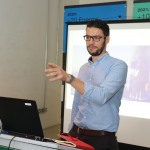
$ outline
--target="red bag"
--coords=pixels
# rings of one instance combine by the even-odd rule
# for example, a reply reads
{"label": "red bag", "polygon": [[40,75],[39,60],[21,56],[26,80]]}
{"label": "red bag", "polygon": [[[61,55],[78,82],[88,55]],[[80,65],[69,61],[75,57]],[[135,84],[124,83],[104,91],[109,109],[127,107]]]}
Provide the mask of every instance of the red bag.
{"label": "red bag", "polygon": [[77,138],[71,137],[72,136],[66,133],[60,133],[62,134],[57,134],[57,136],[70,142],[74,144],[75,146],[74,147],[86,150],[94,150],[94,148],[90,145],[82,141]]}

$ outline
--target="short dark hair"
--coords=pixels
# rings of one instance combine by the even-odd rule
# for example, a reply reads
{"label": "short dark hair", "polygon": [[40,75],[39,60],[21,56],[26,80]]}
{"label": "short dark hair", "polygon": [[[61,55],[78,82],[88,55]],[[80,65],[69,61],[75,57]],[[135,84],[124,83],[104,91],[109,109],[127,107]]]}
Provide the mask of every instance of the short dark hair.
{"label": "short dark hair", "polygon": [[107,22],[99,19],[94,19],[96,20],[92,20],[87,23],[87,28],[90,27],[88,28],[93,27],[98,28],[102,30],[104,34],[104,36],[109,36],[109,27],[107,23],[105,23]]}

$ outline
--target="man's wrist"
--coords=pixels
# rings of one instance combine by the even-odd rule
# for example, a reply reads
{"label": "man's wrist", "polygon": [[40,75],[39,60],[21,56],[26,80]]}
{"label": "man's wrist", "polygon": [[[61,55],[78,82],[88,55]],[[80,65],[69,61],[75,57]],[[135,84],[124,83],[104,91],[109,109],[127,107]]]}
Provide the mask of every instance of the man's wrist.
{"label": "man's wrist", "polygon": [[75,80],[75,77],[73,75],[69,74],[69,80],[65,82],[67,83],[70,84]]}

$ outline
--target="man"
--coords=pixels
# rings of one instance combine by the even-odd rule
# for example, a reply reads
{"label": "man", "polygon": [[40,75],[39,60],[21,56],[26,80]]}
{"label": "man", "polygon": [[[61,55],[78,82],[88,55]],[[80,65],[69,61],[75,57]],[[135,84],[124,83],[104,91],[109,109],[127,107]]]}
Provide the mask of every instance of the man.
{"label": "man", "polygon": [[119,122],[119,107],[120,105],[127,74],[127,67],[126,63],[121,60],[111,57],[106,50],[107,45],[109,42],[109,27],[105,21],[99,20],[93,20],[88,23],[86,29],[86,34],[84,37],[88,51],[91,56],[88,61],[88,63],[86,63],[80,68],[79,73],[77,78],[69,74],[62,69],[56,65],[51,63],[48,64],[49,68],[45,70],[46,76],[50,78],[50,81],[60,80],[64,81],[72,86],[76,90],[73,103],[72,109],[71,120],[69,128],[69,134],[75,137],[78,136],[79,139],[89,144],[95,148],[95,150],[118,150],[118,146],[116,136],[115,134],[118,128]]}

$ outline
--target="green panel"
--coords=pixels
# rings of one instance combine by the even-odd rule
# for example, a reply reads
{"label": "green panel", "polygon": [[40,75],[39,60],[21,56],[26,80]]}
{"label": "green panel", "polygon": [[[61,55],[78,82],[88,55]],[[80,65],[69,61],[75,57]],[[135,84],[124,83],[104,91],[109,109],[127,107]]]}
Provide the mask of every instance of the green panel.
{"label": "green panel", "polygon": [[8,150],[8,147],[4,147],[0,146],[0,150]]}
{"label": "green panel", "polygon": [[144,2],[136,3],[136,1],[133,5],[133,13],[132,18],[135,19],[150,19],[150,2]]}
{"label": "green panel", "polygon": [[[0,150],[8,150],[8,148],[9,147],[0,146]],[[14,150],[16,149],[10,148],[9,149],[10,150]]]}

